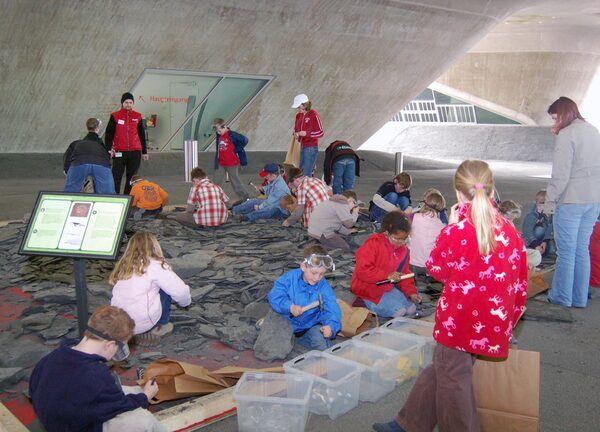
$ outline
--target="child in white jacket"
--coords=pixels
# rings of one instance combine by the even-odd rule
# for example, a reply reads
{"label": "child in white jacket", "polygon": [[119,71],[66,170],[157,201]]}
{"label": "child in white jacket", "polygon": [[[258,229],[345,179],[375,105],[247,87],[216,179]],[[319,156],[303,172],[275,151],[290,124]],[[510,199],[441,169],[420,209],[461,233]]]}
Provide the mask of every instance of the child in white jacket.
{"label": "child in white jacket", "polygon": [[173,300],[183,307],[188,306],[191,302],[190,288],[174,273],[166,262],[159,244],[155,236],[147,232],[137,232],[130,239],[124,254],[118,262],[110,276],[110,282],[113,286],[111,305],[119,307],[126,311],[135,323],[134,333],[136,337],[136,342],[142,345],[150,345],[158,341],[161,336],[165,336],[173,331],[173,324],[169,322],[170,316],[170,305]]}

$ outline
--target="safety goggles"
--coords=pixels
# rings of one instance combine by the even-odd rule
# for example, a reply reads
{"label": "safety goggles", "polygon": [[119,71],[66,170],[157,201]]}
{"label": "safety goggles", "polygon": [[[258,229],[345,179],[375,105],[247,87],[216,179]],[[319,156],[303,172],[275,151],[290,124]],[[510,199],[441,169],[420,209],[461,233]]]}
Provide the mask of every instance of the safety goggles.
{"label": "safety goggles", "polygon": [[117,351],[112,358],[112,360],[117,362],[126,359],[130,355],[130,351],[127,343],[120,341],[116,340],[101,332],[93,328],[88,326],[87,330],[94,335],[104,340],[109,341],[114,341],[117,345]]}
{"label": "safety goggles", "polygon": [[328,270],[335,270],[335,265],[331,256],[327,255],[316,254],[312,254],[304,259],[303,263],[311,267],[323,267]]}
{"label": "safety goggles", "polygon": [[405,238],[401,239],[391,234],[387,233],[386,235],[390,242],[397,245],[405,245],[409,243],[410,241],[410,237],[408,236]]}

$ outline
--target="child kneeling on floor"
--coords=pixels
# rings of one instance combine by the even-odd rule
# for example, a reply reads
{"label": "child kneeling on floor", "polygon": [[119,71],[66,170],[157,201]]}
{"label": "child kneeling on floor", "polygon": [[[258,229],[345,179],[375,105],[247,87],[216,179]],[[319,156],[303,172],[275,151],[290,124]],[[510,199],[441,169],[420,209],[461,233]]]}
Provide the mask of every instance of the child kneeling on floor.
{"label": "child kneeling on floor", "polygon": [[140,345],[151,345],[158,342],[161,337],[173,332],[173,325],[170,321],[170,307],[173,299],[182,307],[188,306],[191,302],[190,288],[174,273],[166,262],[160,245],[153,234],[140,231],[132,236],[122,257],[117,263],[108,281],[113,285],[111,305],[119,307],[126,311],[135,323],[134,334],[136,335],[135,342]]}
{"label": "child kneeling on floor", "polygon": [[341,327],[341,311],[336,301],[334,292],[324,277],[327,270],[335,268],[332,258],[327,253],[326,249],[319,245],[312,245],[305,248],[303,252],[303,259],[299,269],[289,271],[276,280],[272,289],[268,296],[269,302],[274,311],[278,313],[291,323],[295,335],[299,344],[311,349],[323,350],[331,346],[333,340]]}

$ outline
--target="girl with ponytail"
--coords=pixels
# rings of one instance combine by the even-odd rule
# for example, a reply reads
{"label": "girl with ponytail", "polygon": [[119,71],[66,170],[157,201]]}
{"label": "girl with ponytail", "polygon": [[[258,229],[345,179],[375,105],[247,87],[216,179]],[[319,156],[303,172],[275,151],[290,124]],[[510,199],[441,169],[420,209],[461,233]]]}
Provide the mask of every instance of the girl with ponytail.
{"label": "girl with ponytail", "polygon": [[514,226],[499,213],[493,202],[494,180],[488,164],[478,160],[466,160],[458,167],[453,179],[458,203],[452,206],[448,225],[441,232],[426,264],[431,276],[444,283],[444,289],[438,303],[435,318],[434,337],[437,343],[432,364],[423,371],[415,383],[407,401],[394,420],[387,423],[376,423],[372,427],[379,432],[432,431],[437,424],[440,431],[458,431],[473,432],[481,430],[472,387],[472,368],[477,355],[506,358],[513,328],[524,309],[527,291],[527,263],[524,243]]}

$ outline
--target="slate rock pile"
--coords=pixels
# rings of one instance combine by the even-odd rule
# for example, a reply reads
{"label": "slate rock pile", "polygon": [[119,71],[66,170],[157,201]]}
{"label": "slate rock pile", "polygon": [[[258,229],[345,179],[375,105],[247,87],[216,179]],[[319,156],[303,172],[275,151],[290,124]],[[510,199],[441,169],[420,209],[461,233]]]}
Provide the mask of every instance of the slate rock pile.
{"label": "slate rock pile", "polygon": [[[175,325],[175,332],[162,340],[159,347],[173,355],[200,356],[209,344],[219,341],[237,350],[252,349],[258,336],[256,322],[268,313],[270,309],[266,298],[275,280],[283,273],[298,266],[304,246],[315,242],[300,228],[283,228],[280,221],[229,223],[214,229],[194,229],[185,227],[170,219],[145,219],[127,222],[126,239],[138,231],[143,230],[155,233],[169,263],[191,288],[192,304],[186,308],[173,308],[171,320]],[[0,227],[0,271],[3,276],[0,287],[0,299],[10,299],[16,311],[20,303],[28,305],[13,319],[4,321],[0,342],[8,355],[0,357],[0,387],[11,385],[24,378],[36,362],[65,338],[78,338],[75,291],[72,260],[63,258],[19,255],[18,251],[26,226],[17,222]],[[108,277],[114,266],[113,262],[101,260],[86,260],[89,311],[109,303],[111,292]],[[354,264],[354,255],[332,250],[337,270],[327,276],[338,297],[351,302],[353,297],[348,288]],[[165,355],[154,347],[155,353],[150,356],[136,349],[123,366],[137,366]],[[273,353],[262,357],[267,360],[279,358],[272,346],[264,349]],[[10,293],[15,286],[24,293],[23,298]],[[370,223],[363,218],[358,225],[370,229]]]}

